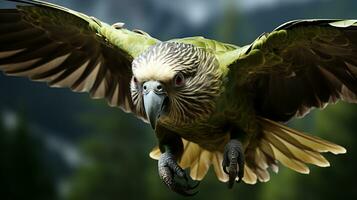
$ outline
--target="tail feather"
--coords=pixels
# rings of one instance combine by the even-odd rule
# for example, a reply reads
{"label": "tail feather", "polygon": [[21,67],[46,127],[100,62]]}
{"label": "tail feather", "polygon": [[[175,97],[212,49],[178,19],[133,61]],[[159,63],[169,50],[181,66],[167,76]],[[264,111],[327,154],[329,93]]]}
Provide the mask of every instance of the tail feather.
{"label": "tail feather", "polygon": [[207,173],[212,162],[212,160],[213,154],[206,150],[201,149],[199,154],[198,159],[196,159],[190,167],[190,176],[193,177],[194,180],[202,180],[205,176]]}
{"label": "tail feather", "polygon": [[312,150],[307,150],[299,148],[296,146],[292,144],[287,141],[283,140],[282,139],[277,137],[283,145],[285,145],[289,151],[293,154],[293,157],[303,162],[311,164],[314,164],[320,167],[326,167],[330,166],[330,163],[320,154],[319,153]]}
{"label": "tail feather", "polygon": [[258,167],[262,169],[267,169],[269,167],[268,164],[267,158],[263,152],[258,148],[256,148],[255,157],[255,159],[254,160]]}
{"label": "tail feather", "polygon": [[340,146],[325,140],[321,139],[317,137],[307,135],[287,127],[283,125],[265,118],[260,118],[260,123],[263,127],[264,131],[267,132],[269,131],[274,133],[277,136],[283,139],[284,140],[289,141],[295,145],[301,148],[307,149],[309,148],[315,150],[313,151],[322,152],[330,152],[334,154],[339,154],[346,153],[346,149]]}
{"label": "tail feather", "polygon": [[[276,122],[263,118],[259,118],[259,122],[263,130],[262,135],[255,148],[256,153],[251,157],[255,156],[255,163],[248,162],[253,172],[257,174],[257,179],[262,179],[260,170],[264,170],[267,171],[267,164],[275,172],[279,171],[277,165],[267,160],[272,159],[278,161],[283,164],[283,165],[300,173],[309,174],[309,169],[306,163],[315,165],[321,167],[327,167],[331,164],[320,154],[326,152],[330,152],[335,154],[346,153],[346,149],[340,146],[325,140],[299,132]],[[260,152],[262,152],[269,159],[264,159]],[[250,155],[247,151],[246,154]]]}
{"label": "tail feather", "polygon": [[149,155],[150,157],[151,158],[155,160],[158,160],[161,154],[160,150],[158,146],[157,146],[155,147],[151,150],[151,151]]}
{"label": "tail feather", "polygon": [[[254,146],[248,146],[245,151],[246,163],[244,170],[244,176],[242,180],[246,183],[251,184],[255,184],[258,180],[261,182],[267,182],[270,178],[269,169],[278,174],[279,169],[278,162],[291,169],[300,173],[307,174],[311,171],[306,164],[312,164],[321,167],[327,167],[331,165],[320,153],[329,152],[336,154],[345,153],[346,149],[340,146],[325,140],[299,132],[276,122],[263,118],[259,118],[259,122],[262,128],[262,135],[253,142]],[[193,180],[202,180],[207,173],[212,164],[215,172],[219,181],[228,182],[228,176],[224,172],[222,166],[223,156],[222,152],[217,151],[213,152],[208,151],[202,148],[197,144],[187,141],[183,139],[184,148],[184,152],[178,165],[185,169],[190,168],[190,175]],[[160,155],[160,150],[156,147],[150,154],[151,158],[158,159]]]}
{"label": "tail feather", "polygon": [[[267,141],[263,139],[261,141],[261,147],[263,152],[274,158],[279,161],[285,166],[294,170],[300,173],[307,174],[309,173],[309,168],[303,163],[293,158],[292,158],[285,154],[276,147],[275,144],[270,143]],[[267,151],[268,147],[271,150]]]}
{"label": "tail feather", "polygon": [[183,140],[184,147],[184,151],[180,162],[180,166],[185,169],[191,167],[196,161],[200,156],[201,150],[198,145],[195,144],[187,141],[185,140]]}
{"label": "tail feather", "polygon": [[247,164],[244,169],[244,176],[242,180],[246,183],[249,184],[255,184],[257,181],[257,176],[255,172],[253,172],[252,168],[251,170]]}
{"label": "tail feather", "polygon": [[[179,160],[179,165],[184,169],[190,168],[190,175],[193,180],[202,180],[208,172],[210,166],[213,165],[213,167],[218,179],[223,182],[228,181],[228,176],[224,172],[222,167],[223,155],[222,153],[217,151],[213,152],[208,151],[200,147],[199,145],[189,141],[182,139],[184,146],[184,151],[180,161]],[[161,153],[158,147],[155,147],[150,153],[150,157],[154,159],[158,160],[161,154]]]}
{"label": "tail feather", "polygon": [[223,158],[223,154],[220,152],[215,152],[212,159],[212,164],[216,175],[219,180],[219,181],[223,182],[227,182],[229,179],[227,175],[223,170],[222,164]]}

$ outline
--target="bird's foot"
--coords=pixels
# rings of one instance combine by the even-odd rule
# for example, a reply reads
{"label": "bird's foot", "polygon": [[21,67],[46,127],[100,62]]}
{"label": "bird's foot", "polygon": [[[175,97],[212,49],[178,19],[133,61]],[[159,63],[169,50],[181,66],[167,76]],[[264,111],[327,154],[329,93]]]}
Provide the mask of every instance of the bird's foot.
{"label": "bird's foot", "polygon": [[238,180],[237,183],[241,181],[244,175],[244,153],[243,151],[241,142],[235,139],[231,139],[226,145],[224,151],[222,166],[225,173],[229,176],[228,187],[232,188],[235,181],[238,176]]}
{"label": "bird's foot", "polygon": [[[169,189],[179,194],[186,196],[191,196],[196,195],[198,191],[195,192],[194,190],[198,185],[199,182],[193,185],[190,185],[189,182],[190,179],[185,171],[179,166],[174,158],[173,154],[172,154],[168,152],[164,152],[160,157],[158,163],[158,169],[160,178],[161,178],[165,185],[166,185],[170,188]],[[176,180],[179,179],[181,180]]]}

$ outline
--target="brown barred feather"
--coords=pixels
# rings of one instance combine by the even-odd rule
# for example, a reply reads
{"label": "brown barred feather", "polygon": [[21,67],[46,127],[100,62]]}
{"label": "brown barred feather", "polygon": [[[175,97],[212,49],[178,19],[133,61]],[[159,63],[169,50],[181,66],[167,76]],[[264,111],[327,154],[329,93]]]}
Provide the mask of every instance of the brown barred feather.
{"label": "brown barred feather", "polygon": [[[162,119],[163,123],[177,126],[190,123],[194,121],[206,119],[213,111],[215,107],[215,99],[221,92],[221,86],[222,76],[217,69],[218,63],[215,57],[203,49],[187,44],[175,42],[163,42],[150,48],[143,54],[133,61],[133,74],[139,83],[131,82],[131,90],[134,104],[138,110],[144,110],[141,100],[142,95],[140,91],[140,84],[148,80],[153,80],[160,81],[166,84],[166,88],[169,94],[169,112],[166,118]],[[182,73],[186,78],[185,85],[179,88],[172,88],[173,78],[178,72]]]}

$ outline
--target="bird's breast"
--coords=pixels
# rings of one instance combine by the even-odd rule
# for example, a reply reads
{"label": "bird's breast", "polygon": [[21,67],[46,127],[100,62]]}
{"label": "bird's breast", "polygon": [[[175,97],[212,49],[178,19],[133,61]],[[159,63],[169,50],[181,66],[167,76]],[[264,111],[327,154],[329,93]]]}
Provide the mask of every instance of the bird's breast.
{"label": "bird's breast", "polygon": [[205,120],[188,123],[175,124],[164,121],[162,124],[164,127],[176,133],[183,138],[194,143],[199,144],[202,148],[213,151],[219,150],[223,150],[224,146],[228,141],[229,137],[229,131],[230,127],[226,122],[225,118],[222,114],[218,113],[211,116],[211,117]]}

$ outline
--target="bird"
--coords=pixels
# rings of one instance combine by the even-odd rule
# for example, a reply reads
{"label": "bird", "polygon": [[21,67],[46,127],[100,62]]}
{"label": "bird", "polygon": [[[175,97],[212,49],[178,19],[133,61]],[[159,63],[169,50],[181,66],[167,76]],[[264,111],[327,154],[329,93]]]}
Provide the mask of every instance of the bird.
{"label": "bird", "polygon": [[351,103],[357,103],[357,20],[331,19],[314,19],[296,20],[285,23],[268,33],[264,33],[250,44],[243,46],[225,43],[199,36],[161,41],[140,30],[129,30],[124,27],[124,23],[107,24],[94,17],[48,2],[36,0],[6,0],[18,3],[16,8],[0,9],[0,70],[10,76],[27,77],[31,80],[45,82],[51,87],[64,87],[76,92],[87,92],[93,99],[105,99],[110,106],[119,108],[134,115],[151,126],[158,144],[150,153],[150,157],[158,160],[158,174],[163,183],[172,191],[182,195],[189,196],[196,194],[198,184],[212,167],[219,181],[225,182],[231,189],[236,181],[251,184],[270,181],[270,171],[278,173],[280,164],[300,173],[309,174],[308,164],[324,167],[331,166],[322,153],[329,152],[336,154],[347,153],[345,148],[326,140],[288,127],[285,123],[294,118],[304,117],[312,109],[325,107],[340,100]]}

